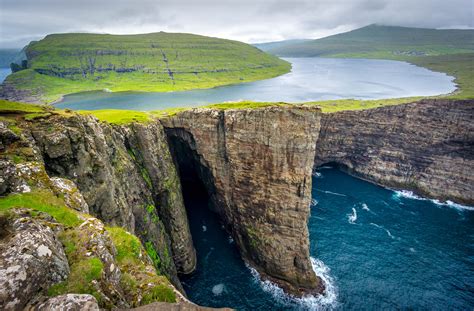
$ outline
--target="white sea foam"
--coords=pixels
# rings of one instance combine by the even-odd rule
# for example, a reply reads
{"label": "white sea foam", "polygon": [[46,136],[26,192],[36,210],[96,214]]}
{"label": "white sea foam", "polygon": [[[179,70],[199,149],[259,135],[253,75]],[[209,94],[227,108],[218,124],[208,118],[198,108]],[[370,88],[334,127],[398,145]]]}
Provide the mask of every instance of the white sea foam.
{"label": "white sea foam", "polygon": [[396,239],[395,238],[388,229],[385,229],[386,233],[387,231],[388,236],[392,238],[392,239]]}
{"label": "white sea foam", "polygon": [[323,190],[315,189],[318,191],[323,193],[335,195],[339,196],[343,196],[346,197],[346,195],[344,194],[334,192]]}
{"label": "white sea foam", "polygon": [[419,195],[414,194],[414,192],[406,190],[393,190],[394,192],[394,197],[397,198],[403,197],[404,198],[418,200],[426,201],[430,201],[435,204],[439,206],[445,206],[455,208],[459,210],[465,210],[474,211],[474,207],[473,206],[469,206],[463,205],[447,200],[446,202],[442,202],[436,199],[430,199],[418,196]]}
{"label": "white sea foam", "polygon": [[312,176],[318,178],[323,178],[323,175],[319,172],[315,172],[317,171],[313,172]]}
{"label": "white sea foam", "polygon": [[347,217],[348,217],[348,221],[350,224],[354,224],[357,219],[357,212],[355,208],[352,208],[352,214],[348,214]]}
{"label": "white sea foam", "polygon": [[449,200],[444,203],[440,203],[442,204],[451,207],[461,210],[465,210],[474,211],[474,207],[473,206],[469,206],[463,205],[453,202]]}
{"label": "white sea foam", "polygon": [[366,211],[370,211],[370,209],[369,209],[367,204],[365,203],[362,204],[362,209]]}
{"label": "white sea foam", "polygon": [[212,289],[212,293],[216,296],[218,296],[222,294],[225,288],[225,285],[221,283],[220,284],[214,285]]}
{"label": "white sea foam", "polygon": [[384,230],[387,234],[387,235],[393,239],[396,239],[396,237],[392,235],[390,231],[384,227],[374,223],[370,223],[370,225],[372,225],[380,229]]}
{"label": "white sea foam", "polygon": [[331,310],[337,307],[338,303],[337,299],[338,293],[337,288],[333,279],[330,274],[330,269],[321,260],[310,257],[313,271],[320,277],[324,284],[325,288],[325,294],[316,296],[308,295],[300,298],[287,294],[279,287],[274,283],[267,280],[263,281],[260,277],[259,273],[253,268],[247,265],[256,282],[258,282],[264,291],[268,292],[278,301],[289,308],[295,308],[302,310]]}

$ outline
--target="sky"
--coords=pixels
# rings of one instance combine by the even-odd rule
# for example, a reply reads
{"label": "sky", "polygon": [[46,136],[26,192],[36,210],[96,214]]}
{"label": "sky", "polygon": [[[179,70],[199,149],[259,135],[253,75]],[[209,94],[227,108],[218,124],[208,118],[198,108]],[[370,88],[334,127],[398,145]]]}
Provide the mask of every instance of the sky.
{"label": "sky", "polygon": [[318,38],[350,30],[374,23],[388,25],[433,28],[474,28],[474,0],[237,0],[128,0],[0,0],[0,48],[23,47],[31,41],[40,39],[49,33],[80,32],[131,34],[163,31],[170,32],[185,32],[237,40],[250,43],[274,41],[299,38]]}

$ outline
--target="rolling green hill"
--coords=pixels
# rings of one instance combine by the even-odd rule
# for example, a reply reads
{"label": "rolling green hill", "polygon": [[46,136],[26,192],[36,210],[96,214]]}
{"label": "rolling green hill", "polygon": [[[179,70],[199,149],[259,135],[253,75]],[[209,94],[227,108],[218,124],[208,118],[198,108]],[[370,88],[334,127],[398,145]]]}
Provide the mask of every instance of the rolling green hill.
{"label": "rolling green hill", "polygon": [[228,84],[252,81],[278,76],[291,70],[290,64],[249,45],[240,42],[188,34],[159,33],[137,35],[75,34],[57,34],[49,35],[37,42],[31,43],[26,49],[28,64],[27,69],[14,73],[7,78],[2,88],[3,97],[34,102],[51,102],[59,99],[62,95],[76,92],[105,89],[112,91],[174,91],[213,87]]}
{"label": "rolling green hill", "polygon": [[300,57],[331,56],[383,58],[388,58],[400,56],[432,56],[449,54],[474,53],[474,30],[443,30],[373,25],[370,25],[359,29],[315,40],[299,41],[289,40],[276,44],[272,42],[258,45],[259,48],[270,53],[282,56]]}
{"label": "rolling green hill", "polygon": [[314,40],[292,40],[259,44],[258,47],[263,50],[276,55],[286,57],[332,57],[389,59],[405,61],[437,71],[443,72],[456,77],[456,82],[460,89],[450,97],[459,98],[474,98],[474,30],[443,30],[387,26],[371,25],[348,32]]}

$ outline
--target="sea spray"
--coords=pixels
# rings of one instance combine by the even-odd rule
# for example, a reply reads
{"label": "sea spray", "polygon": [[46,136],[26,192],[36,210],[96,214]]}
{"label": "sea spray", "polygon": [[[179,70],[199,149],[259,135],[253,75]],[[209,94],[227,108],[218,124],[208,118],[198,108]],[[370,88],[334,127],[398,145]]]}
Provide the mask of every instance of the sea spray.
{"label": "sea spray", "polygon": [[333,278],[330,274],[330,268],[325,265],[321,260],[311,257],[310,258],[313,270],[321,279],[325,287],[325,293],[317,296],[309,295],[299,298],[284,292],[282,288],[270,281],[261,279],[260,274],[253,268],[246,264],[251,273],[254,278],[255,282],[259,283],[263,290],[269,293],[282,304],[289,308],[294,308],[302,310],[334,310],[338,305],[337,296],[338,298],[338,291]]}
{"label": "sea spray", "polygon": [[394,191],[393,197],[396,199],[403,198],[417,200],[430,201],[436,205],[441,206],[445,206],[454,208],[463,211],[463,210],[474,211],[474,207],[473,206],[469,206],[463,205],[447,200],[446,202],[442,202],[436,199],[431,199],[422,197],[415,194],[411,191],[405,190],[391,190]]}
{"label": "sea spray", "polygon": [[347,217],[348,217],[348,221],[350,224],[354,224],[357,219],[357,212],[355,208],[352,208],[352,214],[348,214]]}

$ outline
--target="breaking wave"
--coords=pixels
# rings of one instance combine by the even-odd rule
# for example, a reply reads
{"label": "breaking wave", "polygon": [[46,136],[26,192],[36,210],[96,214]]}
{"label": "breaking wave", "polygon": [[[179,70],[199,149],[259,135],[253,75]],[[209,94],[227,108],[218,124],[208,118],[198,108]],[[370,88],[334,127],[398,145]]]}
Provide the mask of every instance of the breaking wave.
{"label": "breaking wave", "polygon": [[421,197],[415,194],[411,191],[405,190],[392,190],[394,191],[394,195],[393,195],[396,199],[400,198],[404,198],[417,200],[430,201],[435,204],[439,206],[445,206],[454,208],[460,210],[465,210],[474,211],[474,207],[473,206],[469,206],[463,205],[447,200],[446,202],[442,202],[436,199],[432,199]]}
{"label": "breaking wave", "polygon": [[357,219],[357,212],[355,208],[352,208],[352,214],[348,214],[347,217],[348,217],[348,221],[350,224],[354,224]]}
{"label": "breaking wave", "polygon": [[311,257],[311,262],[313,270],[322,280],[325,286],[325,294],[316,296],[308,295],[300,298],[287,294],[279,287],[274,283],[270,281],[261,279],[259,273],[253,268],[246,264],[250,271],[255,281],[259,283],[263,290],[271,294],[274,298],[287,307],[295,307],[301,310],[313,310],[317,311],[321,310],[332,310],[338,306],[337,298],[338,294],[337,288],[333,279],[330,274],[330,268],[325,265],[321,260]]}
{"label": "breaking wave", "polygon": [[366,203],[362,203],[362,209],[366,211],[370,211],[370,209],[369,209],[367,204]]}

